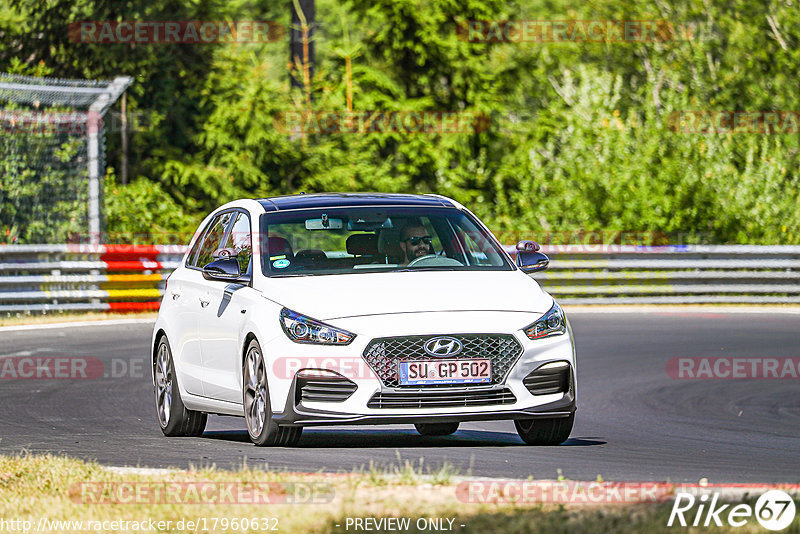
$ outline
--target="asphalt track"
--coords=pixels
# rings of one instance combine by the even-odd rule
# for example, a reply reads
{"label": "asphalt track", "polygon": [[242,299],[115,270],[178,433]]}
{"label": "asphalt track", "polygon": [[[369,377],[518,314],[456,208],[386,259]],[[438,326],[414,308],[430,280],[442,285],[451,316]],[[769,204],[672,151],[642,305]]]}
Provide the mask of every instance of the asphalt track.
{"label": "asphalt track", "polygon": [[[246,464],[292,471],[350,471],[368,467],[371,461],[378,466],[396,465],[399,459],[417,462],[423,457],[426,470],[449,462],[463,475],[504,478],[554,478],[561,474],[569,479],[648,480],[731,482],[800,482],[800,379],[680,380],[669,377],[666,362],[673,357],[800,357],[800,315],[781,313],[735,313],[711,312],[614,312],[570,313],[579,355],[578,413],[571,439],[559,447],[528,447],[517,437],[512,422],[467,423],[453,437],[427,438],[417,435],[412,426],[374,427],[331,427],[306,429],[297,448],[256,448],[250,444],[242,419],[213,416],[202,438],[164,438],[156,425],[147,358],[151,324],[107,325],[0,332],[0,356],[77,356],[103,359],[108,376],[90,380],[0,380],[0,455],[22,451],[62,453],[115,466],[182,467],[213,464],[223,469]],[[116,370],[108,363],[117,360]]]}

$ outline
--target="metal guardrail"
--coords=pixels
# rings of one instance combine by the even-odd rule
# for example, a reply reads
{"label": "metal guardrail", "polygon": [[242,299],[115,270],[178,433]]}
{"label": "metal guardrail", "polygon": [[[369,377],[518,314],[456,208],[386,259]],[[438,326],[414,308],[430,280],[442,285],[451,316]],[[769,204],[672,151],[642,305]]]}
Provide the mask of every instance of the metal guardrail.
{"label": "metal guardrail", "polygon": [[[709,303],[732,304],[765,304],[800,303],[800,246],[761,246],[749,245],[727,246],[678,245],[668,246],[571,245],[542,246],[542,251],[551,258],[549,270],[532,275],[549,292],[565,304],[700,304]],[[517,253],[512,245],[505,249],[512,254]]]}
{"label": "metal guardrail", "polygon": [[115,312],[157,310],[164,290],[164,282],[171,271],[178,266],[186,250],[186,246],[100,245],[0,245],[0,314],[34,312],[63,311],[104,311]]}
{"label": "metal guardrail", "polygon": [[[552,245],[541,248],[551,258],[550,269],[532,276],[564,304],[633,304],[754,303],[759,304],[800,303],[800,246],[688,246]],[[153,246],[133,245],[0,245],[0,310],[2,314],[57,311],[134,311],[158,309],[166,277],[179,263],[186,250],[184,245]],[[505,248],[512,256],[516,251],[512,245]]]}

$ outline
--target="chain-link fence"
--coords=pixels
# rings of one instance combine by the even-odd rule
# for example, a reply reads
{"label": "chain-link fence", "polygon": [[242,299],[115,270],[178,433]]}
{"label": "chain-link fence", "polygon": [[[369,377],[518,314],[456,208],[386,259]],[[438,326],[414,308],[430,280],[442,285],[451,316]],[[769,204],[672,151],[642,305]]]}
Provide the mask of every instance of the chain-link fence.
{"label": "chain-link fence", "polygon": [[125,76],[111,81],[67,80],[0,74],[0,227],[0,243],[39,243],[98,242],[103,228],[102,213],[102,177],[105,171],[105,131],[102,117],[132,81]]}

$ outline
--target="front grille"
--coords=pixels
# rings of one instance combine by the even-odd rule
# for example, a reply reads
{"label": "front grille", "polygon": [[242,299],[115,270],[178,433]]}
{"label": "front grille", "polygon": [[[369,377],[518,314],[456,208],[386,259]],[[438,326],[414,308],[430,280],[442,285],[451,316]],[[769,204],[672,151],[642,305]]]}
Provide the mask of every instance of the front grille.
{"label": "front grille", "polygon": [[348,399],[357,389],[357,385],[344,377],[333,379],[307,378],[297,378],[296,402],[342,402]]}
{"label": "front grille", "polygon": [[517,400],[509,388],[496,389],[489,390],[447,391],[431,391],[427,390],[379,392],[374,395],[366,405],[370,408],[382,409],[395,408],[401,409],[408,408],[435,408],[458,407],[473,407],[512,404]]}
{"label": "front grille", "polygon": [[563,366],[554,368],[539,369],[532,372],[523,379],[523,383],[528,390],[534,395],[541,395],[557,393],[564,393],[569,390],[570,376],[570,368],[567,363]]}
{"label": "front grille", "polygon": [[[492,362],[492,378],[491,385],[501,384],[522,353],[522,347],[512,335],[506,334],[458,334],[452,335],[444,334],[442,335],[407,336],[400,337],[378,338],[370,341],[363,354],[364,358],[386,387],[419,387],[417,386],[400,386],[398,379],[398,362],[402,360],[409,361],[438,359],[424,352],[424,344],[431,339],[444,336],[457,339],[463,346],[462,351],[451,359],[488,358]],[[463,384],[442,384],[428,387],[463,387]]]}

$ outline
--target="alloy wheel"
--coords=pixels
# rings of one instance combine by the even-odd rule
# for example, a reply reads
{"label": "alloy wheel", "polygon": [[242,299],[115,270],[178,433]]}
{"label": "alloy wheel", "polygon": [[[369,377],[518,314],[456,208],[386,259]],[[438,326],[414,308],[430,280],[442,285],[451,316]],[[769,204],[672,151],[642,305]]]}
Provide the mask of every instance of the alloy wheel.
{"label": "alloy wheel", "polygon": [[173,373],[171,361],[166,344],[162,343],[159,347],[158,351],[155,371],[156,391],[156,404],[159,421],[162,427],[166,427],[169,423],[172,404]]}
{"label": "alloy wheel", "polygon": [[255,437],[260,436],[265,423],[267,408],[267,390],[266,373],[263,358],[257,347],[251,347],[246,357],[244,382],[245,386],[244,397],[245,413],[250,434]]}

